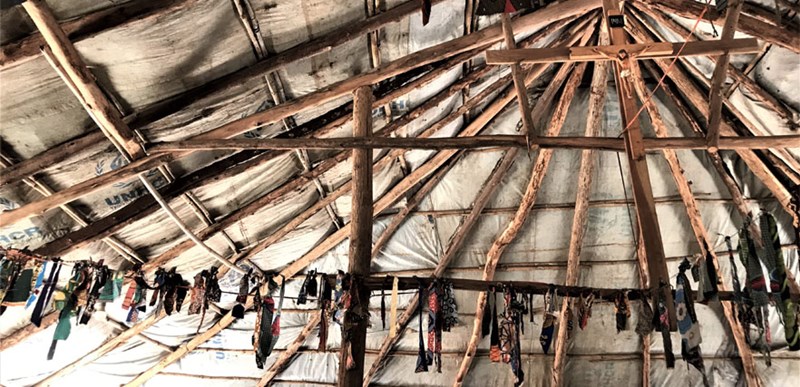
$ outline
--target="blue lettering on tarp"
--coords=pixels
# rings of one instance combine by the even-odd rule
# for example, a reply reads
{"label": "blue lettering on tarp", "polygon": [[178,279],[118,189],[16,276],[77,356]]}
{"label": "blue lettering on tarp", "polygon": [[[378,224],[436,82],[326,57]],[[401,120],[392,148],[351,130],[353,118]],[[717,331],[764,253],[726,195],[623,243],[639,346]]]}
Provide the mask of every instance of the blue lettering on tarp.
{"label": "blue lettering on tarp", "polygon": [[8,232],[9,233],[0,234],[0,245],[7,247],[13,247],[11,246],[21,247],[29,243],[35,239],[42,239],[44,235],[39,227],[31,227],[26,229]]}
{"label": "blue lettering on tarp", "polygon": [[[119,208],[136,199],[143,196],[148,195],[148,193],[145,187],[141,185],[136,185],[126,192],[123,192],[104,199],[106,204],[113,209]],[[160,174],[149,180],[156,188],[160,188],[168,184],[164,176]]]}
{"label": "blue lettering on tarp", "polygon": [[216,352],[215,354],[215,358],[218,360],[222,360],[226,358],[226,354],[223,352]]}

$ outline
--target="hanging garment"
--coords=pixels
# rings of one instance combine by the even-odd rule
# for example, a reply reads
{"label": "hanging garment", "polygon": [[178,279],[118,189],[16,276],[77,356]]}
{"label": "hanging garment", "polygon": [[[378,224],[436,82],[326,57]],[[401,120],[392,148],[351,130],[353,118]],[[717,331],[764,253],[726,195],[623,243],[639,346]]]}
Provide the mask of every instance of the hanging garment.
{"label": "hanging garment", "polygon": [[638,335],[642,336],[646,336],[650,334],[654,329],[653,322],[653,318],[654,314],[650,304],[650,300],[643,294],[639,304],[639,310],[637,324],[635,330]]}
{"label": "hanging garment", "polygon": [[[15,283],[17,278],[22,270],[24,264],[18,261],[9,259],[3,259],[0,263],[0,304],[5,301],[6,296]],[[0,316],[4,312],[5,308],[0,306]]]}
{"label": "hanging garment", "polygon": [[382,330],[386,330],[386,311],[385,294],[385,290],[382,286],[381,290],[380,303],[380,315],[382,326]]}
{"label": "hanging garment", "polygon": [[159,267],[155,273],[154,286],[154,290],[149,303],[149,306],[155,306],[158,301],[163,301],[163,298],[165,289],[165,285],[167,281],[167,273],[165,269]]}
{"label": "hanging garment", "polygon": [[490,360],[493,362],[501,362],[501,355],[499,333],[499,326],[497,314],[497,293],[496,289],[492,289],[492,294],[491,324],[490,343]]}
{"label": "hanging garment", "polygon": [[[98,300],[104,302],[109,302],[115,299],[114,295],[115,291],[115,279],[119,272],[115,272],[112,276],[111,273],[106,279],[106,281],[103,286],[99,295]],[[117,294],[119,293],[117,290]]]}
{"label": "hanging garment", "polygon": [[349,296],[345,290],[344,287],[346,275],[343,271],[339,270],[336,277],[335,285],[333,291],[333,301],[335,308],[333,315],[333,321],[340,325],[344,325],[344,313],[346,309],[346,304],[349,304]]}
{"label": "hanging garment", "polygon": [[750,300],[752,315],[752,322],[757,328],[758,334],[755,344],[760,348],[766,359],[767,364],[771,364],[770,353],[770,343],[771,341],[768,320],[769,314],[768,306],[769,302],[767,291],[766,281],[763,274],[759,257],[756,252],[757,252],[755,243],[750,234],[748,228],[750,219],[747,219],[739,233],[739,257],[745,267],[747,278],[745,286],[747,294]]}
{"label": "hanging garment", "polygon": [[278,306],[273,318],[271,326],[271,332],[272,336],[271,345],[267,354],[267,356],[271,353],[280,336],[280,329],[282,309],[283,304],[284,300],[286,280],[282,274],[281,279],[281,284],[279,293],[279,297]]}
{"label": "hanging garment", "polygon": [[579,300],[578,313],[579,326],[581,330],[585,329],[592,314],[592,308],[595,297],[593,293],[589,292],[581,295]]}
{"label": "hanging garment", "polygon": [[442,325],[443,323],[440,302],[441,287],[438,281],[433,281],[428,290],[428,348],[426,352],[426,360],[428,366],[435,364],[437,372],[441,373],[441,355]]}
{"label": "hanging garment", "polygon": [[555,326],[556,317],[554,311],[555,302],[554,297],[554,289],[551,287],[545,295],[544,303],[545,315],[540,336],[540,344],[542,345],[543,351],[546,355],[548,353],[552,343]]}
{"label": "hanging garment", "polygon": [[317,274],[316,270],[312,270],[307,274],[308,280],[306,287],[306,291],[309,297],[318,297],[318,289]]}
{"label": "hanging garment", "polygon": [[[256,296],[257,298],[255,303],[257,315],[254,328],[253,343],[255,354],[256,364],[259,369],[263,369],[265,362],[273,347],[272,340],[272,323],[275,305],[273,297],[269,295],[269,289],[266,289],[266,296],[261,297],[261,289],[258,289]],[[272,287],[273,282],[271,277],[264,286]]]}
{"label": "hanging garment", "polygon": [[491,333],[491,324],[492,320],[491,317],[490,296],[490,292],[486,292],[486,302],[484,307],[483,314],[481,322],[481,337],[484,338]]}
{"label": "hanging garment", "polygon": [[619,333],[627,328],[627,321],[631,314],[630,311],[630,306],[627,294],[620,292],[615,297],[615,312],[616,320],[615,318],[617,333]]}
{"label": "hanging garment", "polygon": [[672,348],[670,333],[669,314],[665,301],[660,292],[669,291],[662,283],[661,288],[656,293],[655,302],[657,306],[658,314],[654,319],[655,324],[662,335],[663,344],[666,363],[667,368],[674,368],[675,363],[675,359]]}
{"label": "hanging garment", "polygon": [[760,216],[760,226],[762,233],[762,238],[764,243],[765,259],[765,263],[770,274],[771,290],[776,297],[775,301],[777,308],[782,315],[783,319],[785,337],[790,351],[795,351],[800,350],[800,330],[798,326],[797,309],[798,305],[791,298],[789,282],[786,273],[786,267],[776,222],[774,217],[770,214],[765,212]]}
{"label": "hanging garment", "polygon": [[74,315],[78,304],[78,294],[79,290],[85,287],[88,280],[87,276],[88,272],[82,263],[77,263],[73,269],[72,276],[63,290],[59,292],[55,295],[56,305],[56,309],[59,310],[59,318],[56,326],[50,348],[47,355],[47,360],[51,360],[54,356],[58,341],[66,340],[70,336],[71,330],[70,318]]}
{"label": "hanging garment", "polygon": [[238,293],[236,299],[237,304],[233,307],[232,312],[232,316],[237,319],[244,318],[245,310],[244,304],[246,303],[250,288],[250,281],[253,269],[251,267],[242,277],[240,281]]}
{"label": "hanging garment", "polygon": [[418,295],[417,312],[419,316],[418,345],[418,355],[416,364],[415,373],[424,372],[428,372],[428,366],[423,337],[423,313],[424,293],[424,288],[422,283],[420,280],[418,287]]}
{"label": "hanging garment", "polygon": [[25,307],[27,308],[34,304],[37,298],[41,293],[45,278],[48,268],[52,268],[52,263],[45,260],[42,264],[34,282],[33,287],[31,293],[26,302]]}
{"label": "hanging garment", "polygon": [[191,290],[190,303],[189,307],[188,314],[199,314],[204,308],[204,304],[206,303],[205,286],[205,280],[207,276],[205,270],[201,272],[196,274],[194,278],[194,285]]}
{"label": "hanging garment", "polygon": [[40,327],[42,318],[45,310],[51,299],[55,291],[62,264],[60,261],[52,263],[50,271],[46,281],[44,281],[42,286],[41,293],[37,299],[31,317],[31,323],[37,327]]}
{"label": "hanging garment", "polygon": [[520,328],[524,307],[522,302],[517,300],[517,295],[514,289],[507,286],[504,290],[504,296],[505,310],[503,314],[503,320],[501,324],[500,335],[502,358],[503,362],[507,363],[511,366],[515,379],[514,386],[520,386],[524,381],[524,373],[522,369],[520,342]]}
{"label": "hanging garment", "polygon": [[92,280],[96,271],[92,264],[85,264],[82,269],[83,273],[82,282],[74,291],[74,294],[77,299],[76,309],[77,321],[80,324],[84,314],[87,310],[89,299],[89,292],[93,284]]}
{"label": "hanging garment", "polygon": [[306,276],[303,283],[302,283],[300,291],[295,302],[299,305],[302,305],[307,303],[307,299],[308,295],[307,291],[308,281],[309,281],[311,272],[309,272]]}
{"label": "hanging garment", "polygon": [[[750,319],[748,318],[741,285],[739,279],[736,263],[734,257],[732,244],[730,236],[726,236],[725,241],[728,251],[731,270],[731,278],[733,290],[733,303],[735,307],[734,310],[737,320],[743,327],[746,333],[748,330],[748,323],[745,322]],[[745,335],[746,340],[749,345],[749,334]]]}
{"label": "hanging garment", "polygon": [[[328,317],[330,311],[332,299],[332,289],[329,282],[327,274],[322,274],[322,282],[320,296],[320,301],[319,303],[321,316],[319,330],[319,341],[318,350],[322,352],[327,351],[327,342],[329,322]],[[396,302],[394,305],[394,314],[396,319]]]}
{"label": "hanging garment", "polygon": [[683,360],[690,364],[700,371],[703,376],[705,386],[709,385],[705,372],[703,360],[701,356],[700,344],[702,341],[693,303],[691,286],[685,272],[691,265],[686,258],[679,266],[679,273],[676,280],[675,301],[677,325],[681,335],[681,353]]}
{"label": "hanging garment", "polygon": [[572,300],[569,300],[567,304],[566,316],[567,320],[567,337],[568,339],[572,339],[574,331],[574,327],[575,323],[574,320],[574,315],[572,307]]}
{"label": "hanging garment", "polygon": [[108,279],[111,278],[111,272],[101,261],[93,272],[93,276],[90,283],[87,303],[78,319],[78,324],[87,324],[96,309],[96,303],[100,295],[101,290],[105,287]]}
{"label": "hanging garment", "polygon": [[14,306],[23,306],[31,295],[32,289],[41,266],[40,262],[31,259],[21,265],[19,272],[15,277],[4,298],[2,305],[3,307]]}
{"label": "hanging garment", "polygon": [[442,292],[440,296],[440,302],[442,314],[442,330],[445,332],[450,332],[452,328],[459,323],[458,316],[457,306],[454,293],[453,284],[447,280],[439,282],[441,283]]}
{"label": "hanging garment", "polygon": [[219,302],[221,299],[221,290],[218,281],[218,267],[211,267],[211,269],[206,273],[205,284],[206,289],[205,294],[207,302]]}

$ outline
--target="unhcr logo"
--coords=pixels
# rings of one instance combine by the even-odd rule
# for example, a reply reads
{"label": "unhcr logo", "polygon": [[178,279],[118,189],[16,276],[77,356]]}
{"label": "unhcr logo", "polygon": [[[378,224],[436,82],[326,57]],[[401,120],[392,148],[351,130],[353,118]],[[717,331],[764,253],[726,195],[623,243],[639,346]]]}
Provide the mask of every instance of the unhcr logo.
{"label": "unhcr logo", "polygon": [[[127,181],[113,184],[112,186],[118,189],[118,192],[112,196],[106,197],[104,199],[105,204],[113,209],[123,207],[130,202],[148,194],[146,188],[139,182],[138,178],[134,178]],[[95,172],[97,176],[123,167],[129,163],[120,154],[109,161],[105,159],[98,162],[95,167]],[[164,186],[168,183],[163,175],[156,169],[147,172],[146,177],[157,189]]]}

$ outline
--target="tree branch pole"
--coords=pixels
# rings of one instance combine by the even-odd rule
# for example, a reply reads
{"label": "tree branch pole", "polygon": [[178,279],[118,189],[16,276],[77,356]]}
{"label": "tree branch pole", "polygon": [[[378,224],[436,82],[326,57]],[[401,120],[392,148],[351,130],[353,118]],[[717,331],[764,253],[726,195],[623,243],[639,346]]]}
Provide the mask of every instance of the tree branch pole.
{"label": "tree branch pole", "polygon": [[[352,151],[352,204],[348,272],[355,276],[368,276],[370,271],[372,235],[373,201],[372,170],[372,149],[357,149]],[[369,290],[360,287],[356,289],[351,288],[351,302],[345,313],[342,331],[343,341],[339,359],[338,387],[359,387],[363,376],[368,319],[362,320],[359,315],[368,314]],[[367,138],[372,137],[372,92],[370,86],[364,86],[354,90],[354,114],[353,136]]]}

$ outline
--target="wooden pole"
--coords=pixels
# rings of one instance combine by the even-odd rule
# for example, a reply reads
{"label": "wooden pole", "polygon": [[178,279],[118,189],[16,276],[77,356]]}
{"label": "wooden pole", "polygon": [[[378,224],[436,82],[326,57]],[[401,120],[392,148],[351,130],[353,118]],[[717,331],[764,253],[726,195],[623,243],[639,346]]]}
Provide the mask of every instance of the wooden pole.
{"label": "wooden pole", "polygon": [[[535,200],[552,156],[552,149],[541,149],[537,156],[528,185],[522,199],[518,210],[511,221],[502,233],[495,241],[488,252],[482,279],[487,280],[493,279],[497,265],[505,249],[515,238],[527,219]],[[585,62],[577,65],[570,75],[560,100],[552,116],[545,136],[557,136],[565,120],[568,109],[586,66]],[[483,310],[486,306],[486,293],[480,293],[478,297],[472,335],[468,343],[465,355],[462,361],[454,382],[454,387],[460,387],[464,382],[477,349],[477,345],[480,340],[480,333]],[[572,65],[563,63],[561,71],[565,70],[569,71]],[[588,29],[582,44],[591,36],[592,29]]]}
{"label": "wooden pole", "polygon": [[27,0],[22,4],[39,31],[44,40],[50,48],[55,58],[62,67],[80,95],[86,102],[94,119],[98,121],[99,126],[126,157],[140,158],[144,155],[144,151],[125,122],[116,107],[111,104],[100,89],[95,80],[93,75],[87,68],[80,55],[71,43],[53,15],[46,3],[42,0]]}
{"label": "wooden pole", "polygon": [[[650,285],[654,290],[663,285],[669,284],[669,274],[666,264],[660,226],[658,221],[646,157],[643,146],[643,139],[637,115],[638,108],[635,96],[632,95],[633,87],[630,75],[632,63],[630,56],[621,50],[619,60],[615,63],[614,70],[617,92],[622,113],[623,134],[631,177],[631,188],[633,192],[638,221],[647,254]],[[626,32],[622,26],[612,26],[609,21],[608,25],[611,43],[615,45],[627,44]],[[606,18],[623,16],[618,0],[603,0],[604,15]],[[672,330],[676,329],[675,310],[671,294],[664,292],[665,301],[669,314],[670,326]]]}
{"label": "wooden pole", "polygon": [[[355,278],[354,284],[358,284],[361,278],[370,275],[373,206],[372,167],[372,149],[357,149],[353,151],[352,170],[352,205],[348,272]],[[350,288],[353,301],[345,312],[345,320],[342,329],[343,341],[339,359],[338,386],[343,387],[360,386],[363,376],[367,326],[369,321],[355,316],[368,313],[369,290],[360,286],[356,289]],[[353,136],[368,138],[372,136],[372,92],[370,86],[363,86],[354,91],[354,115]]]}
{"label": "wooden pole", "polygon": [[[726,52],[717,58],[716,64],[713,72],[709,94],[709,108],[710,112],[706,139],[710,146],[712,152],[717,150],[716,148],[719,141],[720,131],[720,125],[722,116],[723,84],[727,77],[729,61],[730,55]],[[744,2],[743,0],[731,0],[727,7],[726,15],[721,37],[719,41],[732,41],[735,33],[738,22],[741,9]]]}
{"label": "wooden pole", "polygon": [[[577,285],[580,277],[580,256],[588,213],[594,165],[594,156],[592,150],[583,150],[581,157],[581,162],[578,177],[578,186],[573,217],[567,263],[566,285]],[[585,132],[585,137],[593,137],[599,134],[603,116],[607,85],[608,62],[595,62],[590,90],[589,104]],[[566,358],[568,343],[567,317],[569,300],[564,299],[561,306],[561,317],[558,321],[557,335],[552,373],[551,386],[558,387],[565,385],[562,378]],[[608,44],[608,33],[601,27],[599,33],[598,44]]]}
{"label": "wooden pole", "polygon": [[[517,96],[520,114],[528,146],[529,148],[531,141],[536,135],[534,125],[531,116],[531,111],[528,99],[527,89],[524,80],[525,77],[520,62],[511,63],[511,70]],[[516,44],[513,29],[510,18],[507,13],[501,13],[501,24],[503,32],[505,45],[507,50],[516,48]]]}

